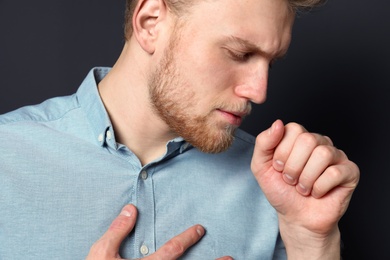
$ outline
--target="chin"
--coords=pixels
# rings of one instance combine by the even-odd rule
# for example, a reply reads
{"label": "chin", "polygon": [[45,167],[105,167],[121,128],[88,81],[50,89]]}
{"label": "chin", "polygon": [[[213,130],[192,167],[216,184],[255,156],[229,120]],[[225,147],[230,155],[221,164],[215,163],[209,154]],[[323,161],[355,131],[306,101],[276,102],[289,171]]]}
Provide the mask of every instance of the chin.
{"label": "chin", "polygon": [[236,129],[236,127],[229,127],[222,130],[220,132],[213,135],[203,136],[196,141],[192,143],[194,147],[198,148],[202,152],[214,154],[223,152],[227,150],[232,144],[234,140],[234,132]]}

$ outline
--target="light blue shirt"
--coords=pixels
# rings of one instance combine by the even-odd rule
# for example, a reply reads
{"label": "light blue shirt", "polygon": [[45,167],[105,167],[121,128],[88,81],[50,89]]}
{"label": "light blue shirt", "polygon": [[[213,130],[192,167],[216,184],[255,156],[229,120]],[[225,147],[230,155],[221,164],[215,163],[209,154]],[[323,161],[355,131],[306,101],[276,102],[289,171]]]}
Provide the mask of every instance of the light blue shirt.
{"label": "light blue shirt", "polygon": [[186,253],[184,259],[204,260],[229,255],[237,259],[285,259],[285,250],[279,236],[277,214],[265,197],[250,170],[250,162],[254,145],[254,138],[241,130],[237,131],[234,143],[228,151],[218,154],[204,154],[179,137],[167,143],[165,155],[143,167],[135,155],[126,147],[116,142],[115,133],[98,93],[97,84],[108,72],[109,68],[94,68],[88,75],[75,95],[50,99],[39,105],[25,107],[0,116],[0,259],[66,259],[73,260],[85,258],[91,246],[106,230],[125,204],[131,203],[137,206],[139,213],[136,228],[124,242],[121,251],[121,257],[140,258],[155,251],[171,238],[195,224],[202,224],[207,230],[206,235]]}

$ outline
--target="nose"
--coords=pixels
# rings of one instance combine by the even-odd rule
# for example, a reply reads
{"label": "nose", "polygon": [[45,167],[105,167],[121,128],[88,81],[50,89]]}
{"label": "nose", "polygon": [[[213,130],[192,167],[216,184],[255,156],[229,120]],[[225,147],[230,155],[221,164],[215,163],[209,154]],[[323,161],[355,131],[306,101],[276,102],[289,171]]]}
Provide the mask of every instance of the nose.
{"label": "nose", "polygon": [[255,68],[247,69],[241,73],[240,82],[235,88],[235,94],[252,102],[258,104],[265,102],[267,94],[268,76],[269,68],[268,64],[264,64]]}

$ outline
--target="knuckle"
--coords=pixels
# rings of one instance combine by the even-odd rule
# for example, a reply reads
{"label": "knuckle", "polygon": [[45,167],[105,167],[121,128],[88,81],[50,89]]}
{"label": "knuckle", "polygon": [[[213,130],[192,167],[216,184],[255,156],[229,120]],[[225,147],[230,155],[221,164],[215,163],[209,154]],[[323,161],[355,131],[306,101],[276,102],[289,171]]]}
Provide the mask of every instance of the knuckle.
{"label": "knuckle", "polygon": [[318,141],[314,134],[310,134],[312,133],[304,132],[306,133],[301,133],[298,137],[298,141],[304,144],[305,146],[314,147],[318,144]]}
{"label": "knuckle", "polygon": [[348,159],[347,155],[346,154],[343,150],[337,149],[338,154],[339,152],[340,158],[347,159]]}
{"label": "knuckle", "polygon": [[355,173],[359,179],[360,174],[360,170],[359,166],[355,163],[351,161],[352,166],[350,167],[352,167],[352,171],[355,172]]}
{"label": "knuckle", "polygon": [[340,178],[343,174],[343,173],[340,168],[336,167],[329,167],[327,171],[328,171],[327,174],[331,177],[329,178],[335,179]]}
{"label": "knuckle", "polygon": [[284,172],[289,174],[292,177],[297,177],[302,170],[302,168],[297,165],[289,163],[285,165]]}
{"label": "knuckle", "polygon": [[312,186],[311,182],[313,181],[314,176],[312,176],[308,174],[303,174],[299,176],[299,183],[303,184],[304,185],[309,188],[310,187]]}
{"label": "knuckle", "polygon": [[172,239],[166,243],[165,248],[167,252],[171,254],[180,255],[184,253],[185,251],[185,249],[184,245],[177,240],[176,239]]}
{"label": "knuckle", "polygon": [[350,161],[349,160],[350,166],[349,171],[351,172],[350,176],[352,181],[352,184],[356,187],[358,184],[360,180],[360,170],[358,166],[354,162]]}
{"label": "knuckle", "polygon": [[286,160],[291,152],[291,147],[283,146],[279,146],[276,148],[275,155],[274,157],[277,158],[282,159],[283,162],[283,157],[285,161]]}
{"label": "knuckle", "polygon": [[333,145],[333,142],[331,138],[327,136],[323,135],[325,136],[323,136],[330,145]]}
{"label": "knuckle", "polygon": [[317,146],[315,149],[315,153],[321,158],[328,159],[333,158],[334,155],[334,151],[333,147],[324,145],[320,145],[322,146]]}
{"label": "knuckle", "polygon": [[301,125],[297,123],[293,122],[286,124],[285,128],[289,131],[295,132],[297,133],[301,133],[306,132],[306,129]]}
{"label": "knuckle", "polygon": [[128,225],[128,221],[125,218],[117,217],[112,223],[110,227],[110,229],[115,230],[122,230],[126,229]]}
{"label": "knuckle", "polygon": [[312,193],[315,194],[324,194],[325,192],[325,188],[320,184],[316,182],[317,183],[314,183],[312,190],[313,190]]}

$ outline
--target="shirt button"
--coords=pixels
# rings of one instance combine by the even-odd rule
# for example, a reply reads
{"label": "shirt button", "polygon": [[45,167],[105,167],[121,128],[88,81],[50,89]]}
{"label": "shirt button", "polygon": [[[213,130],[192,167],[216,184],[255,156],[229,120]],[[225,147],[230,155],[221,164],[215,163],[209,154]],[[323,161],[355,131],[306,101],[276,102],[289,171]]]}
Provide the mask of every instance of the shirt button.
{"label": "shirt button", "polygon": [[112,137],[112,135],[110,131],[107,131],[107,137],[109,141]]}
{"label": "shirt button", "polygon": [[101,142],[103,142],[104,138],[103,134],[100,134],[98,137],[98,141]]}
{"label": "shirt button", "polygon": [[144,180],[146,180],[148,178],[148,174],[144,169],[141,174],[141,178]]}
{"label": "shirt button", "polygon": [[140,248],[140,251],[142,255],[147,255],[149,252],[149,250],[147,246],[146,245],[142,245]]}

